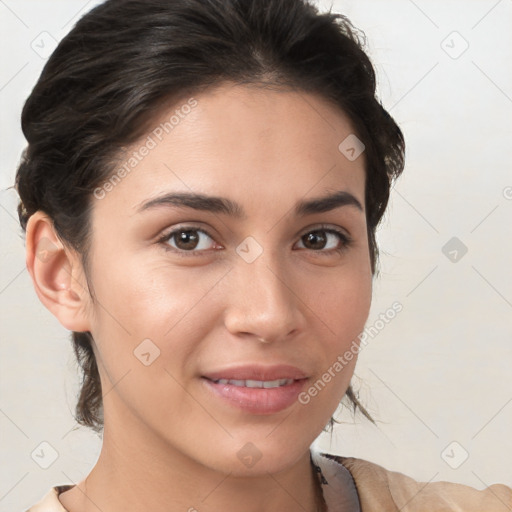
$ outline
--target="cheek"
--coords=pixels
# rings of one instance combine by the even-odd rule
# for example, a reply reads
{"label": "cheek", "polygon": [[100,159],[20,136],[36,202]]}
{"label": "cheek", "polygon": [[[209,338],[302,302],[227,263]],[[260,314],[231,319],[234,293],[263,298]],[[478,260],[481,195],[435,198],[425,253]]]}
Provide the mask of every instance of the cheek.
{"label": "cheek", "polygon": [[[184,376],[194,372],[194,364],[196,360],[198,319],[196,311],[200,310],[201,300],[219,279],[205,274],[200,281],[195,279],[193,269],[179,269],[164,265],[139,264],[135,260],[131,265],[126,260],[117,264],[105,265],[95,273],[95,289],[97,297],[94,329],[92,333],[98,347],[98,358],[102,380],[109,389],[115,387],[116,392],[107,394],[105,405],[120,415],[119,398],[134,413],[149,418],[162,410],[162,400],[172,403],[174,408],[192,414],[198,405],[183,392],[180,383],[184,381]],[[202,320],[208,324],[208,316],[203,316]],[[170,415],[170,411],[161,413],[165,416]],[[113,269],[106,273],[107,268]]]}
{"label": "cheek", "polygon": [[316,319],[317,331],[326,333],[322,338],[321,363],[318,367],[316,379],[306,391],[299,403],[307,405],[313,416],[324,419],[326,423],[339,404],[349,385],[356,365],[360,343],[360,336],[364,329],[370,310],[372,295],[372,273],[362,265],[360,269],[352,266],[342,269],[328,280],[323,280],[313,287],[316,291],[309,300]]}
{"label": "cheek", "polygon": [[107,323],[140,336],[146,336],[150,333],[161,337],[172,330],[185,316],[215,284],[217,276],[202,271],[197,267],[181,268],[163,260],[157,261],[133,257],[116,261],[95,270],[95,277],[97,294],[100,312]]}
{"label": "cheek", "polygon": [[[181,268],[165,262],[142,261],[135,258],[109,262],[94,270],[96,301],[93,336],[98,345],[103,363],[109,372],[111,380],[121,377],[127,370],[140,370],[140,362],[137,358],[138,352],[150,353],[150,358],[158,356],[153,367],[169,368],[174,371],[186,372],[195,360],[194,352],[198,350],[197,341],[200,330],[208,328],[213,312],[212,299],[215,303],[215,287],[226,270],[220,267],[207,271],[198,267]],[[105,260],[98,256],[97,261],[107,261],[105,254]]]}
{"label": "cheek", "polygon": [[371,273],[361,272],[350,272],[347,267],[347,274],[340,273],[334,278],[316,284],[316,293],[310,293],[309,303],[314,313],[310,321],[315,323],[317,332],[325,333],[321,338],[321,344],[315,352],[320,355],[316,377],[299,397],[299,403],[304,406],[308,417],[315,418],[325,425],[336,410],[348,387],[356,366],[360,342],[360,336],[367,320],[371,304],[372,288]]}
{"label": "cheek", "polygon": [[363,329],[370,310],[372,298],[372,276],[369,270],[349,266],[321,279],[307,280],[308,287],[304,293],[308,303],[318,318],[324,322],[339,343],[359,334]]}

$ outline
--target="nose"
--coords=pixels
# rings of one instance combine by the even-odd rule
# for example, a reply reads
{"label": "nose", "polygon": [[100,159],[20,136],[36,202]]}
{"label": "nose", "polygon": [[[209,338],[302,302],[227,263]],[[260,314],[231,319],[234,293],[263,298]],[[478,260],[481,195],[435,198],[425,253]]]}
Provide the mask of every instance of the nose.
{"label": "nose", "polygon": [[229,274],[229,294],[224,320],[227,330],[235,336],[262,341],[269,343],[286,339],[303,331],[305,320],[303,310],[306,306],[294,286],[292,273],[285,270],[282,264],[264,253],[251,263],[241,260],[236,262],[235,266]]}

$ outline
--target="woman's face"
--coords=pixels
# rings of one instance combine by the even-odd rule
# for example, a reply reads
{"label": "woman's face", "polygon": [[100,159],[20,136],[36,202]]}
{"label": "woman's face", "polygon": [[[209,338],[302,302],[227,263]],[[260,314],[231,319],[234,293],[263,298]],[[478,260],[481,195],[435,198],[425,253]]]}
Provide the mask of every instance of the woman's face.
{"label": "woman's face", "polygon": [[[238,474],[263,474],[284,469],[302,456],[327,423],[349,385],[356,360],[339,362],[363,329],[370,309],[372,284],[364,200],[364,153],[355,159],[360,148],[353,143],[353,130],[347,117],[319,97],[303,93],[271,91],[227,84],[183,101],[162,116],[116,167],[117,178],[94,193],[90,279],[96,299],[86,314],[94,341],[104,394],[105,436],[151,451],[158,458],[164,453],[182,456],[216,470]],[[338,193],[338,200],[322,201]]]}

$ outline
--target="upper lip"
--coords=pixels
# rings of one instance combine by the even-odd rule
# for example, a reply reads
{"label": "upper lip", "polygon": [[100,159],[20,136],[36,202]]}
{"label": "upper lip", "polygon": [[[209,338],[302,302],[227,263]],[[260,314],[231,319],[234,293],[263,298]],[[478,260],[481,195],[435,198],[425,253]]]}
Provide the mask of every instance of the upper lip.
{"label": "upper lip", "polygon": [[278,365],[247,365],[227,368],[210,372],[202,376],[212,380],[226,379],[229,380],[248,380],[271,381],[281,379],[291,379],[298,380],[308,377],[301,369],[290,365],[280,364]]}

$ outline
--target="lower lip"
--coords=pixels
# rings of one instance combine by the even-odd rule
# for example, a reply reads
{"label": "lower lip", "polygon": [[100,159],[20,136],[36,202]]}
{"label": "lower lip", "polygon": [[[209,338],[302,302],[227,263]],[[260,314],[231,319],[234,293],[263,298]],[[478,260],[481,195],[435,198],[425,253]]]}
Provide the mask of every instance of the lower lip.
{"label": "lower lip", "polygon": [[218,396],[225,400],[231,405],[250,413],[257,414],[271,414],[279,412],[289,407],[296,402],[299,394],[304,387],[307,380],[306,378],[297,380],[290,384],[274,388],[252,388],[232,385],[230,384],[220,384],[203,377],[202,379],[207,387]]}

